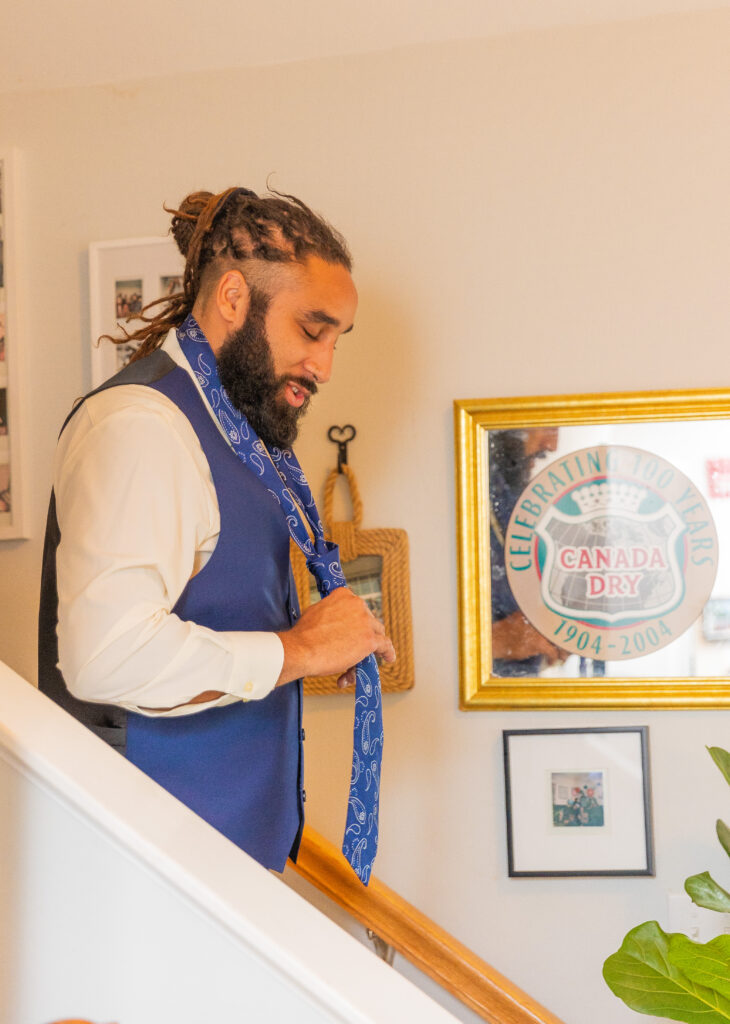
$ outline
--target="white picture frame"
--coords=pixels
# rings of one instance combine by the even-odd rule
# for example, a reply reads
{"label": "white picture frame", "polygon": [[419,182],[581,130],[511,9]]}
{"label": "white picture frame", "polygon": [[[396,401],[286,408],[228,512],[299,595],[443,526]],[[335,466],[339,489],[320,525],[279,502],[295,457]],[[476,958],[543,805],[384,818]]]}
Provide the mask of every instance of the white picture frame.
{"label": "white picture frame", "polygon": [[23,418],[24,412],[22,362],[23,358],[21,317],[19,311],[17,269],[18,265],[17,191],[18,155],[16,149],[0,150],[0,541],[23,539],[28,538],[26,516],[28,505],[22,455],[24,440]]}
{"label": "white picture frame", "polygon": [[[647,726],[608,727],[513,730],[503,731],[507,834],[508,877],[529,877],[654,875],[654,861]],[[562,800],[556,796],[556,784],[568,787],[568,795]],[[572,803],[579,814],[563,815],[561,801],[568,812]]]}
{"label": "white picture frame", "polygon": [[[91,371],[92,388],[96,388],[123,367],[130,353],[125,346],[119,346],[106,339],[101,340],[103,335],[124,336],[119,324],[125,324],[125,314],[132,316],[145,305],[161,297],[166,293],[164,280],[183,279],[184,261],[172,237],[148,237],[95,242],[89,245],[89,268]],[[136,328],[133,323],[126,325],[130,332]],[[123,302],[126,295],[126,310]]]}

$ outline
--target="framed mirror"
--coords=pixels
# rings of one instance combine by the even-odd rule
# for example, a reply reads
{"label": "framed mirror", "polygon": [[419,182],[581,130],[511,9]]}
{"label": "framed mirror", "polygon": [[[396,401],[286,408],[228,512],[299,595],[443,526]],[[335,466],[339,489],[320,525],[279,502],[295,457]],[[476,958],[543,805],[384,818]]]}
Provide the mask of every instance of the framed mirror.
{"label": "framed mirror", "polygon": [[[397,657],[393,664],[381,663],[379,667],[382,692],[406,691],[414,686],[414,668],[408,540],[405,530],[390,528],[361,529],[363,508],[354,474],[345,463],[340,472],[334,470],[329,474],[325,486],[324,521],[327,537],[339,545],[343,571],[349,588],[364,600],[371,611],[384,625],[395,646]],[[303,556],[296,544],[290,546],[293,575],[302,612],[320,598]],[[334,521],[332,513],[334,489],[339,478],[347,483],[353,508],[353,519],[341,522]],[[338,689],[335,675],[304,678],[304,694],[354,694],[354,687]]]}
{"label": "framed mirror", "polygon": [[464,401],[455,402],[460,645],[460,702],[463,709],[730,707],[730,390],[628,393]]}

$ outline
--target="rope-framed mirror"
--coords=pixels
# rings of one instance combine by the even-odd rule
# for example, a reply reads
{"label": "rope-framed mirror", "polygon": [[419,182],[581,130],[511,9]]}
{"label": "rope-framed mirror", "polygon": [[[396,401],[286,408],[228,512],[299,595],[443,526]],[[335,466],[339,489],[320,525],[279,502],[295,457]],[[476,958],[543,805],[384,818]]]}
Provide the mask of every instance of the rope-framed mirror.
{"label": "rope-framed mirror", "polygon": [[[384,624],[397,652],[394,664],[380,664],[382,692],[404,691],[414,686],[413,649],[408,544],[407,532],[392,528],[361,529],[363,507],[355,477],[349,466],[342,464],[339,470],[331,470],[325,485],[324,522],[327,537],[339,545],[343,570],[349,587],[366,601],[371,610]],[[319,598],[314,581],[306,567],[305,559],[298,547],[292,544],[291,559],[296,587],[302,612]],[[342,474],[348,484],[353,512],[352,520],[333,522],[332,511],[335,485]],[[335,675],[304,678],[304,694],[349,693],[351,689],[338,689]]]}

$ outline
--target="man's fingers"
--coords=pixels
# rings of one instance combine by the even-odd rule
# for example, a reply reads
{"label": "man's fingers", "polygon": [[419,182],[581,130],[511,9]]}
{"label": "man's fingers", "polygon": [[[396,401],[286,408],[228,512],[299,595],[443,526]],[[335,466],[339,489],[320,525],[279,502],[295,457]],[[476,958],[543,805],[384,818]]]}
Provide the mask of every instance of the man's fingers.
{"label": "man's fingers", "polygon": [[350,668],[337,679],[337,684],[338,688],[342,689],[355,684],[356,680],[356,667],[354,666]]}
{"label": "man's fingers", "polygon": [[[391,640],[386,637],[384,642],[377,647],[374,653],[379,662],[392,663],[396,661],[396,654],[394,646]],[[343,689],[356,684],[357,666],[353,666],[337,678],[337,684],[338,688]]]}
{"label": "man's fingers", "polygon": [[389,664],[395,662],[396,658],[396,654],[394,646],[390,638],[385,637],[384,642],[379,645],[375,652],[376,656],[379,660]]}

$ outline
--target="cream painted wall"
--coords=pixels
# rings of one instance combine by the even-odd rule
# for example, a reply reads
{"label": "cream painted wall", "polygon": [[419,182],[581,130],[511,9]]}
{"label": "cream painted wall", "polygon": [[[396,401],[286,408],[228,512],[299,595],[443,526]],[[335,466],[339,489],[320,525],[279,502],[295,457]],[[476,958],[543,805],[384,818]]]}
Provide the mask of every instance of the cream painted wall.
{"label": "cream painted wall", "polygon": [[[335,455],[324,434],[330,423],[354,422],[359,433],[350,457],[365,499],[365,526],[402,526],[410,536],[417,684],[413,692],[387,697],[380,877],[572,1024],[618,1024],[636,1019],[602,985],[600,965],[634,923],[654,917],[666,924],[666,894],[696,870],[725,868],[712,832],[728,796],[702,745],[728,743],[726,713],[461,713],[457,707],[457,642],[452,400],[463,397],[727,384],[730,258],[729,15],[725,12],[442,45],[241,72],[189,75],[131,85],[0,97],[0,145],[16,145],[22,154],[23,336],[29,384],[28,469],[33,489],[33,540],[4,545],[0,554],[0,658],[26,676],[34,678],[34,621],[44,513],[55,435],[71,402],[89,383],[86,247],[91,240],[164,233],[168,222],[160,207],[195,187],[221,188],[236,182],[263,189],[266,178],[321,208],[352,242],[361,297],[357,328],[339,347],[335,381],[320,397],[301,439],[302,462],[318,488]],[[658,873],[656,879],[507,880],[500,747],[502,728],[590,725],[598,723],[650,725]],[[309,699],[306,712],[308,813],[310,822],[336,842],[344,821],[351,706],[346,697]]]}

